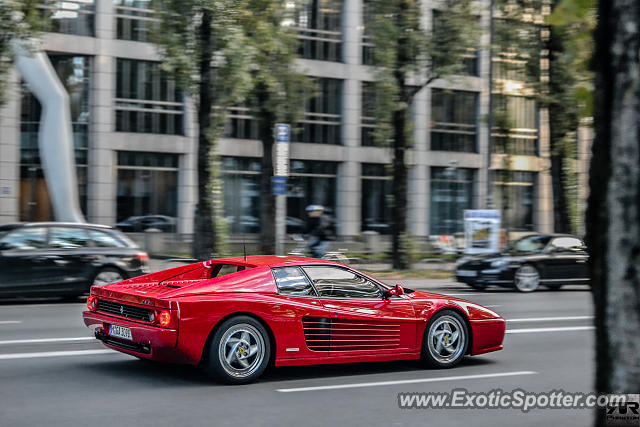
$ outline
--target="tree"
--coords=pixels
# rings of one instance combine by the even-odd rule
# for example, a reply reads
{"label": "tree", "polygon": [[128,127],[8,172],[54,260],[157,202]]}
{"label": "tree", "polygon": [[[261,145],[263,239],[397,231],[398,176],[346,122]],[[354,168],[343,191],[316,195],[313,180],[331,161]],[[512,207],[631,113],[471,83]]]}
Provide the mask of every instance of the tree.
{"label": "tree", "polygon": [[[637,393],[640,388],[640,341],[637,334],[640,328],[640,212],[640,3],[634,0],[610,0],[599,2],[594,54],[595,80],[595,136],[590,174],[590,194],[587,215],[587,242],[590,249],[590,270],[596,318],[596,391],[602,393]],[[597,425],[605,425],[603,414],[599,414]]]}
{"label": "tree", "polygon": [[175,76],[180,87],[194,95],[197,103],[198,131],[197,174],[197,202],[195,215],[192,252],[194,257],[201,260],[211,258],[213,254],[219,253],[221,245],[222,212],[215,145],[224,125],[226,108],[242,101],[250,86],[249,66],[254,56],[254,51],[246,41],[241,23],[246,19],[246,4],[241,0],[155,0],[154,6],[160,22],[154,32],[154,41],[160,44],[165,61],[163,66]]}
{"label": "tree", "polygon": [[364,23],[369,27],[373,47],[373,59],[377,75],[376,88],[382,98],[378,112],[379,129],[377,133],[379,141],[386,142],[390,138],[392,149],[392,198],[392,250],[393,268],[406,269],[410,267],[408,249],[407,219],[408,197],[408,173],[406,154],[411,145],[409,112],[413,101],[417,93],[436,79],[461,73],[463,65],[462,56],[476,46],[474,24],[477,20],[473,15],[470,0],[442,0],[442,10],[435,15],[433,31],[429,35],[421,25],[422,16],[420,2],[416,0],[368,0],[370,22]]}
{"label": "tree", "polygon": [[245,21],[245,30],[249,41],[255,49],[256,55],[251,72],[252,89],[249,101],[258,121],[259,138],[262,142],[263,148],[261,183],[261,252],[268,254],[275,253],[275,197],[271,191],[271,178],[273,174],[273,164],[274,128],[276,123],[280,121],[293,125],[298,121],[300,112],[303,105],[301,101],[304,88],[309,85],[308,79],[296,71],[294,62],[297,57],[298,40],[295,32],[288,28],[288,23],[292,22],[287,7],[287,0],[249,0],[248,7],[251,18]]}
{"label": "tree", "polygon": [[39,32],[45,29],[48,21],[48,16],[43,11],[37,8],[44,2],[41,0],[24,0],[20,1],[0,0],[0,107],[6,102],[7,85],[8,81],[7,76],[10,69],[13,63],[13,51],[12,44],[19,41],[23,41],[35,38],[39,35]]}

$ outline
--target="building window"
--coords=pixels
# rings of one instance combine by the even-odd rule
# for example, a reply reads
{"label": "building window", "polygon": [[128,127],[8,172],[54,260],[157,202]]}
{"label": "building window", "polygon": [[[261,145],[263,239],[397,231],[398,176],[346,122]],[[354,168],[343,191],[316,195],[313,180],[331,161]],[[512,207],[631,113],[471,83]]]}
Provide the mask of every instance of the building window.
{"label": "building window", "polygon": [[153,13],[151,0],[115,0],[116,31],[117,39],[144,42],[149,42],[151,27],[157,20],[153,18]]}
{"label": "building window", "polygon": [[473,205],[474,179],[474,170],[470,169],[446,167],[431,167],[430,235],[452,235],[455,233],[464,231],[463,217],[465,209],[471,209]]}
{"label": "building window", "polygon": [[373,21],[373,6],[369,0],[363,0],[363,27],[361,43],[362,51],[362,65],[374,65],[374,45],[371,38],[371,25]]}
{"label": "building window", "polygon": [[333,216],[335,207],[336,181],[338,162],[290,160],[290,174],[287,184],[287,229],[304,229],[307,219],[305,207],[312,204],[324,206],[327,214]]}
{"label": "building window", "polygon": [[60,2],[53,2],[49,3],[45,6],[41,6],[42,9],[47,9],[50,14],[50,31],[59,33],[93,37],[95,34],[95,26],[94,22],[95,12],[94,0],[67,0]]}
{"label": "building window", "polygon": [[[45,179],[41,164],[38,141],[39,124],[41,113],[41,106],[39,102],[29,91],[29,86],[25,83],[22,87],[21,112],[21,131],[20,172],[21,176],[20,201],[20,220],[25,221],[44,221],[53,219],[53,214]],[[50,55],[49,58],[57,74],[69,95],[77,179],[81,210],[86,214],[87,198],[87,170],[89,138],[90,106],[89,102],[90,84],[90,58],[83,56],[57,55]]]}
{"label": "building window", "polygon": [[376,115],[377,101],[376,91],[374,82],[362,82],[361,97],[361,146],[375,146]]}
{"label": "building window", "polygon": [[502,123],[494,119],[492,138],[492,152],[500,154],[525,155],[537,156],[538,150],[537,107],[534,99],[520,96],[494,95],[494,118],[496,111],[506,112]]}
{"label": "building window", "polygon": [[247,107],[241,106],[227,108],[227,121],[225,125],[223,135],[228,138],[245,139],[259,139],[259,135],[258,122],[252,114],[251,110]]}
{"label": "building window", "polygon": [[386,234],[390,233],[391,216],[391,180],[388,171],[388,167],[383,164],[362,164],[361,216],[361,231],[375,231],[381,234]]}
{"label": "building window", "polygon": [[161,69],[159,63],[117,58],[117,65],[115,110],[116,118],[116,131],[150,133],[177,135],[183,135],[183,108],[182,95],[174,83]]}
{"label": "building window", "polygon": [[491,171],[493,187],[493,201],[495,208],[501,210],[502,214],[502,226],[512,231],[530,231],[534,230],[534,205],[537,173],[531,172],[522,172],[503,170]]}
{"label": "building window", "polygon": [[294,29],[298,31],[298,37],[300,41],[299,53],[302,58],[338,62],[342,60],[341,48],[342,44],[341,19],[342,0],[311,0],[301,3],[299,8],[295,12]]}
{"label": "building window", "polygon": [[261,159],[253,158],[230,157],[222,157],[222,171],[224,202],[224,216],[229,225],[230,233],[260,233],[260,202]]}
{"label": "building window", "polygon": [[476,92],[457,91],[438,89],[432,89],[431,128],[430,134],[431,142],[431,150],[466,152],[476,152],[478,95]]}
{"label": "building window", "polygon": [[342,110],[341,106],[342,86],[343,80],[324,78],[317,78],[317,91],[309,96],[305,96],[304,117],[293,134],[293,141],[298,142],[325,144],[341,144],[341,116]]}
{"label": "building window", "polygon": [[118,151],[117,156],[117,221],[119,222],[134,216],[164,215],[173,218],[177,217],[177,201],[178,155],[165,153]]}

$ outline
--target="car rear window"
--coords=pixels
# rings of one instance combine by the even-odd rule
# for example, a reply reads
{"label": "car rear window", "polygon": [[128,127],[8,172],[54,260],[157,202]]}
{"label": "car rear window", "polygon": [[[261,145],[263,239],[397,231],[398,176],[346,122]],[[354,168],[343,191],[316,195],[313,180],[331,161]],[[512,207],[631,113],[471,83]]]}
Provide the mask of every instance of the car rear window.
{"label": "car rear window", "polygon": [[94,230],[89,230],[88,232],[90,237],[94,243],[97,247],[112,248],[117,248],[128,247],[123,241],[108,233],[100,231]]}

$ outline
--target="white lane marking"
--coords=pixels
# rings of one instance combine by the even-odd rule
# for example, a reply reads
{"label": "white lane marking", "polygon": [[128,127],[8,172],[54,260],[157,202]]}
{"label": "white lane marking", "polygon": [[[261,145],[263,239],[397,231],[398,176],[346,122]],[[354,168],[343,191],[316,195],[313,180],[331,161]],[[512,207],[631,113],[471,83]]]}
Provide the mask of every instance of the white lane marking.
{"label": "white lane marking", "polygon": [[69,337],[67,338],[48,338],[32,339],[10,340],[0,341],[0,345],[17,344],[45,343],[62,342],[80,341],[84,341],[95,340],[95,337]]}
{"label": "white lane marking", "polygon": [[80,356],[102,354],[119,354],[112,350],[81,350],[79,351],[60,351],[48,352],[26,353],[4,354],[0,354],[0,360],[18,359],[39,358],[51,357],[74,356]]}
{"label": "white lane marking", "polygon": [[5,324],[17,324],[22,323],[22,321],[16,320],[7,320],[3,321],[0,321],[0,325]]}
{"label": "white lane marking", "polygon": [[529,375],[538,374],[534,371],[517,371],[513,372],[508,372],[487,374],[483,374],[459,376],[453,376],[433,378],[412,379],[404,380],[386,381],[362,383],[343,384],[309,387],[282,389],[278,389],[275,391],[285,393],[306,391],[329,390],[355,388],[371,387],[406,384],[410,384],[436,382],[462,380],[467,380],[487,378],[494,378],[512,376]]}
{"label": "white lane marking", "polygon": [[517,334],[532,333],[557,332],[580,331],[589,330],[593,330],[596,328],[593,326],[579,326],[575,327],[567,327],[545,328],[541,328],[519,329],[511,329],[506,331],[507,334]]}
{"label": "white lane marking", "polygon": [[[530,318],[508,319],[507,318],[507,322],[534,322],[555,321],[562,321],[585,320],[592,320],[595,316],[570,316],[568,317],[548,317]],[[484,306],[487,307],[489,306]]]}

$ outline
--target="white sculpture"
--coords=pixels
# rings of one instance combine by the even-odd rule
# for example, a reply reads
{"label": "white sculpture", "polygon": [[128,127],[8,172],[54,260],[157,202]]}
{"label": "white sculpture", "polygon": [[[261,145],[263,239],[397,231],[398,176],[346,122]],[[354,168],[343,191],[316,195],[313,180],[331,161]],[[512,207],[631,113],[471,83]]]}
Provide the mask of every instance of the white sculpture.
{"label": "white sculpture", "polygon": [[28,84],[32,93],[39,101],[42,107],[38,138],[40,157],[56,220],[67,222],[86,222],[79,206],[72,129],[68,94],[58,77],[46,54],[38,49],[27,49],[23,42],[14,41],[12,46],[15,56],[15,64],[22,77]]}

